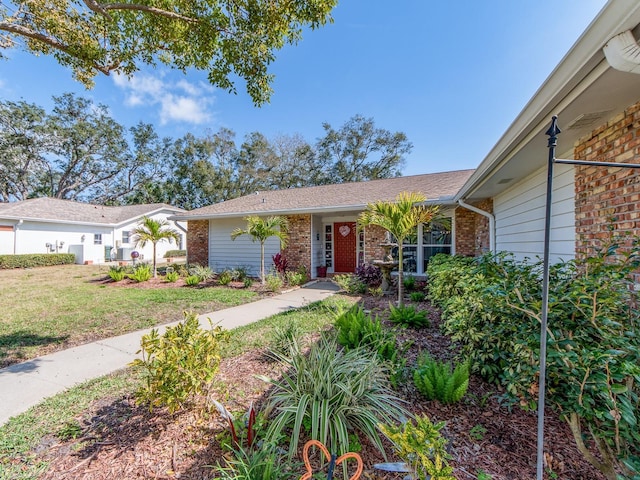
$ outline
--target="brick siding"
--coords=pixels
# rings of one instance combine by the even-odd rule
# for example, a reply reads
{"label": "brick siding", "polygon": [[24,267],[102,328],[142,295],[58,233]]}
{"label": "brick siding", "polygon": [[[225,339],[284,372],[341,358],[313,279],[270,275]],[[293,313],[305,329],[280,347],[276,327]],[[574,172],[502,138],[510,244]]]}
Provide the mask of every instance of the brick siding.
{"label": "brick siding", "polygon": [[[591,254],[597,249],[602,247],[614,233],[629,234],[627,246],[631,244],[631,237],[640,235],[640,170],[636,169],[581,166],[577,166],[575,187],[576,199],[576,253],[579,258]],[[580,139],[576,144],[574,150],[574,158],[582,160],[633,163],[640,163],[640,102],[631,106],[607,123],[594,130],[591,134]],[[640,284],[640,273],[635,275],[635,282]]]}
{"label": "brick siding", "polygon": [[372,225],[365,228],[364,232],[365,238],[364,242],[365,258],[365,263],[371,263],[375,260],[381,260],[384,256],[384,251],[380,244],[385,242],[386,230],[376,225]]}
{"label": "brick siding", "polygon": [[[477,256],[486,253],[490,247],[490,229],[489,218],[462,207],[458,207],[455,211],[455,253],[459,255],[468,256]],[[488,199],[470,204],[484,211],[493,213],[493,199]]]}
{"label": "brick siding", "polygon": [[288,260],[289,269],[294,270],[302,266],[306,268],[311,277],[315,277],[315,272],[311,272],[311,215],[290,215],[286,217],[289,225],[289,237],[287,245],[282,252],[283,256]]}
{"label": "brick siding", "polygon": [[209,265],[209,220],[193,220],[188,222],[187,247],[187,262],[190,264],[198,264],[204,266]]}

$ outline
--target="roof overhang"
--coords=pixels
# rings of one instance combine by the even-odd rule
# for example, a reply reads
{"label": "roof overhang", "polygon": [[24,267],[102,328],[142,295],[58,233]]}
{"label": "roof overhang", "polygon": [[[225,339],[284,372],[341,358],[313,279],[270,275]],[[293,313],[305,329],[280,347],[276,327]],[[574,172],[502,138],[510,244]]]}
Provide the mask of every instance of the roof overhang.
{"label": "roof overhang", "polygon": [[557,158],[572,158],[574,144],[594,129],[610,120],[626,107],[640,100],[640,75],[618,71],[611,67],[605,58],[603,48],[611,38],[627,30],[637,29],[640,22],[640,3],[635,0],[613,0],[608,2],[602,10],[543,84],[458,193],[456,199],[478,200],[492,197],[512,186],[516,181],[544,167],[548,156],[546,131],[553,115],[558,115],[558,124],[562,132],[558,138]]}
{"label": "roof overhang", "polygon": [[[188,215],[173,215],[167,218],[176,221],[203,220],[225,218],[241,218],[252,215],[262,216],[283,215],[323,214],[337,213],[358,212],[364,211],[367,207],[367,204],[355,204],[351,205],[292,209],[276,209],[268,211],[251,211],[235,212],[215,213]],[[428,199],[422,204],[429,205],[454,206],[456,203],[453,196],[449,196],[436,199]]]}

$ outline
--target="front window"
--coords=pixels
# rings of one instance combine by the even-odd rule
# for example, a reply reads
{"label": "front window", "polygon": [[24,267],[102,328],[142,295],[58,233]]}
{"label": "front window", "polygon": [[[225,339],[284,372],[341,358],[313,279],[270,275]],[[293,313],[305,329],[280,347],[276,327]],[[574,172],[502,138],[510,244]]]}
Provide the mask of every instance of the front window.
{"label": "front window", "polygon": [[122,231],[122,243],[125,244],[129,244],[130,242],[130,231]]}
{"label": "front window", "polygon": [[[403,271],[407,273],[423,274],[426,270],[430,258],[437,253],[442,253],[451,254],[452,250],[451,218],[446,218],[439,221],[426,225],[421,225],[405,238],[403,242]],[[398,250],[397,247],[392,250],[393,257],[398,260]]]}
{"label": "front window", "polygon": [[102,234],[97,233],[95,234],[94,235],[94,244],[97,245],[102,245]]}

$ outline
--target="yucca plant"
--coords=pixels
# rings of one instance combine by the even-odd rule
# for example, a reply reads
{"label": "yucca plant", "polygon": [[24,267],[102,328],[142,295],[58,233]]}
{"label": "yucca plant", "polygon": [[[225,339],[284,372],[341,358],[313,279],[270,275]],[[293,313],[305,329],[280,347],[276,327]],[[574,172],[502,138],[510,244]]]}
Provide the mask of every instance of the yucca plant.
{"label": "yucca plant", "polygon": [[454,403],[459,401],[466,393],[468,388],[470,369],[469,362],[460,363],[454,368],[449,364],[439,362],[433,359],[427,354],[423,354],[418,358],[416,370],[414,372],[414,382],[418,390],[428,399],[436,399],[444,403]]}
{"label": "yucca plant", "polygon": [[299,469],[299,465],[294,462],[288,461],[283,455],[277,445],[271,444],[264,444],[261,448],[248,450],[240,449],[236,452],[234,458],[225,458],[226,466],[217,465],[214,469],[216,473],[216,477],[225,480],[287,480],[298,477],[296,473]]}
{"label": "yucca plant", "polygon": [[208,266],[193,265],[195,266],[190,267],[189,270],[191,276],[198,276],[202,282],[207,281],[211,279],[215,276],[215,272]]}
{"label": "yucca plant", "polygon": [[267,442],[279,438],[284,434],[290,438],[289,453],[290,459],[296,453],[304,423],[310,426],[309,436],[324,443],[330,451],[339,454],[349,451],[349,433],[361,432],[384,454],[384,448],[377,427],[379,423],[392,423],[407,415],[401,400],[391,393],[386,371],[375,354],[363,349],[344,351],[339,350],[334,336],[322,338],[318,343],[314,344],[306,355],[294,348],[288,356],[281,355],[280,360],[288,367],[281,380],[277,381],[261,377],[275,386],[267,401],[267,413],[276,412],[266,435]]}
{"label": "yucca plant", "polygon": [[417,311],[414,305],[396,307],[390,304],[390,321],[405,327],[429,327],[429,322],[426,311]]}

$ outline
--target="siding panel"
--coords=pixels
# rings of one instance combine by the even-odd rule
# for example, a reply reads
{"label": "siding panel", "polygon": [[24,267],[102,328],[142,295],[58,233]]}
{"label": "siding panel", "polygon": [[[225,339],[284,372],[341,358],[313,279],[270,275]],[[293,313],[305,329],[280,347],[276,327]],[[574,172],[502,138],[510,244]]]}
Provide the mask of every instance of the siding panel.
{"label": "siding panel", "polygon": [[[506,191],[494,197],[494,212],[496,220],[496,250],[512,252],[518,259],[541,257],[543,253],[546,186],[546,169],[542,169],[526,178]],[[574,166],[555,165],[552,212],[550,256],[552,261],[567,260],[575,258],[575,231]]]}
{"label": "siding panel", "polygon": [[[231,232],[237,228],[246,229],[246,221],[242,219],[210,220],[209,243],[209,266],[217,272],[238,267],[245,267],[251,276],[259,276],[260,268],[260,242],[252,242],[248,235],[239,236],[236,240],[231,240]],[[272,264],[272,256],[280,251],[280,242],[275,236],[267,240],[265,244],[265,269],[267,273]]]}

